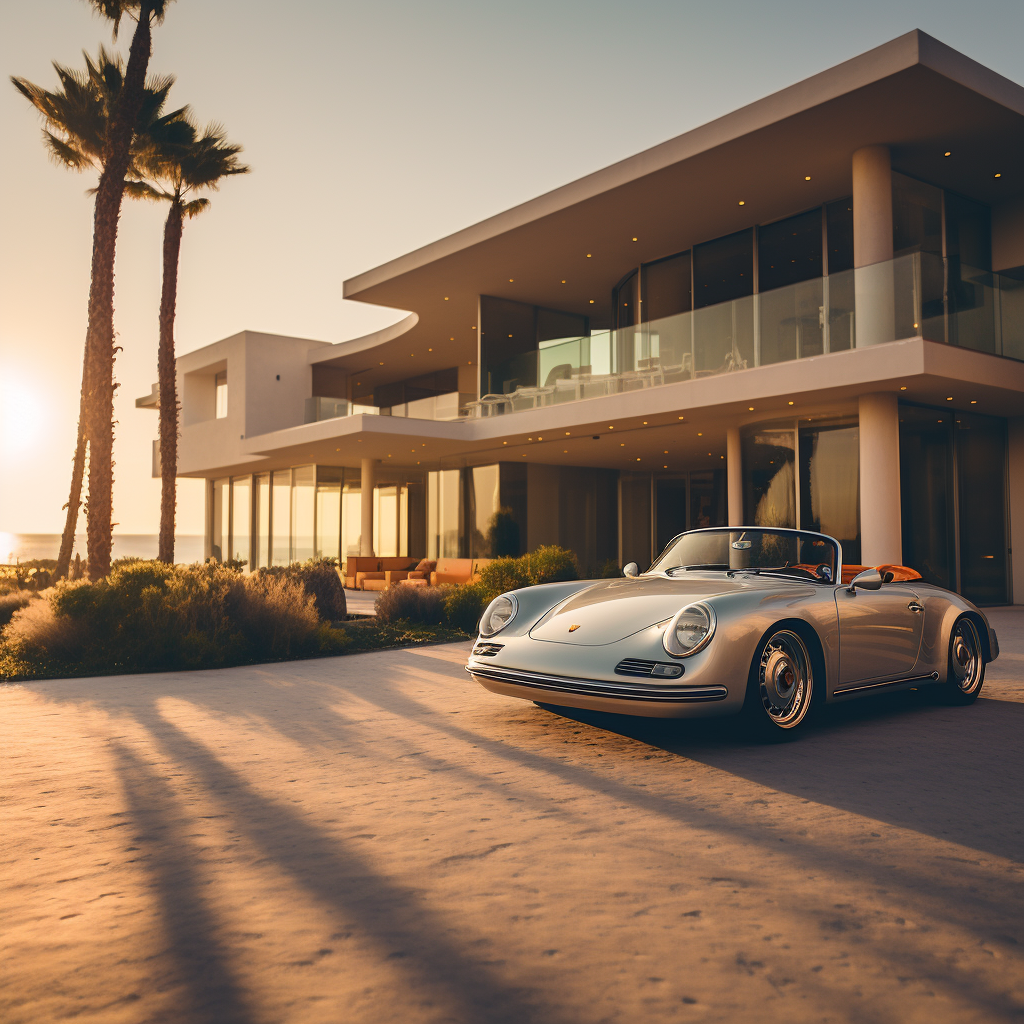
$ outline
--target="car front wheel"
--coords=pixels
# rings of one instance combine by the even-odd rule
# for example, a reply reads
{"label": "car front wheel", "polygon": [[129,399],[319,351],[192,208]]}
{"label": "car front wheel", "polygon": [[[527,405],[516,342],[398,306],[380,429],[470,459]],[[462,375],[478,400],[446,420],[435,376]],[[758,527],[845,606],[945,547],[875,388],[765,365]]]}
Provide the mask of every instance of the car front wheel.
{"label": "car front wheel", "polygon": [[760,644],[752,662],[746,697],[742,714],[748,731],[757,739],[775,741],[791,738],[808,717],[814,696],[814,671],[812,659],[805,640],[793,629],[779,628],[770,632]]}
{"label": "car front wheel", "polygon": [[950,638],[946,683],[939,687],[941,695],[947,703],[964,706],[973,703],[981,691],[984,681],[985,667],[980,640],[976,626],[968,617],[962,617],[955,623]]}

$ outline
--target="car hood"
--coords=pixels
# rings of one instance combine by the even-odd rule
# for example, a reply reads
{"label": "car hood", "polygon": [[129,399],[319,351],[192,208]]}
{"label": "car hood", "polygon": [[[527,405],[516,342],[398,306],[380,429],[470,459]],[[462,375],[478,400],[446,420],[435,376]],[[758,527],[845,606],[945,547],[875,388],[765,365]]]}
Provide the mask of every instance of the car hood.
{"label": "car hood", "polygon": [[554,607],[535,624],[528,634],[535,639],[587,646],[610,644],[670,618],[682,608],[693,602],[740,591],[775,589],[781,585],[777,577],[769,580],[746,574],[730,578],[721,573],[688,574],[682,577],[668,578],[659,576],[626,578],[603,581],[577,593]]}

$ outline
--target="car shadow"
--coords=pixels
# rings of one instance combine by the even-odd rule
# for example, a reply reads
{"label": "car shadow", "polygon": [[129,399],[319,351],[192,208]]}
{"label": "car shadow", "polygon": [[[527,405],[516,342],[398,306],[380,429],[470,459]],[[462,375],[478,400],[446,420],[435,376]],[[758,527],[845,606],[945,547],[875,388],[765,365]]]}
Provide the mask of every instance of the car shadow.
{"label": "car shadow", "polygon": [[742,738],[735,718],[672,720],[631,717],[543,705],[550,712],[731,773],[770,788],[1017,861],[1024,861],[1024,815],[1024,704],[983,698],[967,708],[937,706],[923,690],[870,697],[824,708],[816,722],[791,742],[758,745]]}

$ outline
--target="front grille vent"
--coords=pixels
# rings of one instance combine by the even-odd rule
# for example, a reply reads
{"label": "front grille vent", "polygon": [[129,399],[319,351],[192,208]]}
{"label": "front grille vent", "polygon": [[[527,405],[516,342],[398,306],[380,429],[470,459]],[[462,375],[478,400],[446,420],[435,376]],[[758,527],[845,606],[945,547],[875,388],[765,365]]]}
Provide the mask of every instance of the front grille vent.
{"label": "front grille vent", "polygon": [[479,657],[493,657],[503,648],[504,644],[494,643],[479,643],[473,649],[472,654]]}
{"label": "front grille vent", "polygon": [[616,667],[615,672],[623,675],[659,678],[677,678],[683,675],[684,670],[682,665],[670,663],[665,663],[641,659],[628,658],[621,661]]}

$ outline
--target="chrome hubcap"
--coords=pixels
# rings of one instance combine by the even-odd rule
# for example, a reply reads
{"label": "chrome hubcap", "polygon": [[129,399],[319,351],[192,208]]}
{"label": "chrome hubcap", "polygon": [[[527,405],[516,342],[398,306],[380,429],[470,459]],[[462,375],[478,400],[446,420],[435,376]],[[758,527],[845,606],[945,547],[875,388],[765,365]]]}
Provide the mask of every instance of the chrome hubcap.
{"label": "chrome hubcap", "polygon": [[956,625],[951,641],[951,661],[954,680],[959,689],[966,693],[972,693],[980,683],[981,668],[980,645],[975,627],[969,620],[963,619]]}
{"label": "chrome hubcap", "polygon": [[797,634],[787,630],[782,630],[772,636],[766,645],[761,657],[759,678],[761,701],[768,716],[780,727],[791,728],[802,720],[810,706],[812,679],[809,656],[805,644]]}

